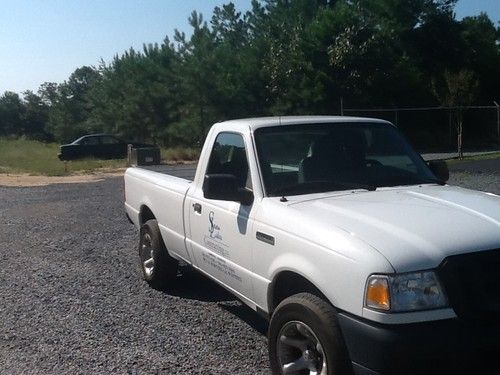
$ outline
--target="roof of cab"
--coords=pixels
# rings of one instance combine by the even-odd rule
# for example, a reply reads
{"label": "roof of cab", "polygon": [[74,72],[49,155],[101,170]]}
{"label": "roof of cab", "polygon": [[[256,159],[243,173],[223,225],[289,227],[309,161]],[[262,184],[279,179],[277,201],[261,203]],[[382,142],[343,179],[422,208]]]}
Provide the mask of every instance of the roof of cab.
{"label": "roof of cab", "polygon": [[338,116],[278,116],[274,117],[261,117],[230,120],[214,124],[214,126],[228,127],[242,127],[253,130],[263,127],[300,124],[315,123],[333,123],[360,122],[389,123],[388,121],[379,119],[360,117]]}

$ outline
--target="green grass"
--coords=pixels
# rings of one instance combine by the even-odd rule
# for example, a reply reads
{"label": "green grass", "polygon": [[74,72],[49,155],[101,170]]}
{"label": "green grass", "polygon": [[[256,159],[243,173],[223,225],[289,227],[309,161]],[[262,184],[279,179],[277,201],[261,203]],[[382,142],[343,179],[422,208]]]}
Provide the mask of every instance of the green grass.
{"label": "green grass", "polygon": [[75,173],[90,173],[103,168],[110,169],[114,169],[126,166],[126,160],[108,160],[86,159],[72,161],[68,161],[66,164],[58,159],[59,145],[54,143],[44,143],[36,141],[20,139],[14,140],[0,139],[0,173],[25,173],[33,175],[37,175],[60,176]]}
{"label": "green grass", "polygon": [[164,161],[169,162],[189,161],[193,161],[198,160],[200,154],[200,150],[192,148],[176,147],[172,148],[162,148],[161,151],[162,157]]}
{"label": "green grass", "polygon": [[[72,174],[86,174],[95,172],[101,170],[106,170],[126,167],[127,164],[125,159],[108,160],[88,159],[69,161],[65,163],[60,161],[57,156],[59,149],[59,145],[54,143],[44,143],[36,141],[21,139],[13,140],[0,138],[0,173],[7,173],[18,174],[25,173],[33,175],[62,176]],[[161,150],[164,161],[173,162],[196,160],[199,155],[199,151],[195,149],[176,147],[178,148],[165,148]]]}

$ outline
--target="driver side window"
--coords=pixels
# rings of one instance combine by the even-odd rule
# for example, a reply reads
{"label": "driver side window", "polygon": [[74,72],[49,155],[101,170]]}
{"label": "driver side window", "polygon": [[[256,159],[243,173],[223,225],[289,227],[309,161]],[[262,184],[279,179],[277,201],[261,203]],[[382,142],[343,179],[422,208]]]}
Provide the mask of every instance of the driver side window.
{"label": "driver side window", "polygon": [[230,174],[236,176],[238,183],[238,187],[252,190],[252,186],[247,156],[244,141],[241,135],[233,133],[223,132],[218,135],[215,141],[209,161],[206,174]]}
{"label": "driver side window", "polygon": [[116,138],[109,136],[105,136],[101,137],[101,143],[104,144],[116,144],[121,143]]}
{"label": "driver side window", "polygon": [[97,137],[87,137],[82,140],[82,144],[85,145],[98,145],[99,143],[99,141]]}

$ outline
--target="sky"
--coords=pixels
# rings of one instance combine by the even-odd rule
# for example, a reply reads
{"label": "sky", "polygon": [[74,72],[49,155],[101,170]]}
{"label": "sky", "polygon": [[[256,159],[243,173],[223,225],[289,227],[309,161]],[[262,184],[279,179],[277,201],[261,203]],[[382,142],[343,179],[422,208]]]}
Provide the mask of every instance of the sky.
{"label": "sky", "polygon": [[[86,65],[97,66],[101,58],[107,63],[111,61],[114,55],[122,53],[131,47],[141,50],[144,43],[161,43],[167,35],[172,38],[175,29],[186,32],[190,30],[187,20],[193,9],[201,12],[206,20],[210,20],[214,7],[228,2],[230,0],[0,0],[0,95],[7,90],[21,93],[27,89],[36,91],[43,82],[64,82],[76,68]],[[455,10],[458,19],[485,11],[498,26],[500,20],[500,0],[459,0]],[[232,0],[237,9],[243,11],[250,9],[251,0]]]}

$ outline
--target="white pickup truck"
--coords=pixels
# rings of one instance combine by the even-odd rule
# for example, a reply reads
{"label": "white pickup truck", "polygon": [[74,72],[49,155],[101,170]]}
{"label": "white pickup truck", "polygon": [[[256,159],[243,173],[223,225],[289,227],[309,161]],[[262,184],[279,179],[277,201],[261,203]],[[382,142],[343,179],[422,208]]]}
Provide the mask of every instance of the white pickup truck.
{"label": "white pickup truck", "polygon": [[448,170],[443,162],[426,164],[391,123],[376,119],[321,116],[241,119],[214,124],[207,136],[193,181],[139,168],[128,168],[125,174],[125,206],[128,217],[140,231],[139,253],[145,280],[156,288],[173,281],[177,274],[179,261],[185,262],[225,287],[253,309],[269,318],[269,353],[272,372],[276,374],[313,374],[460,373],[471,367],[479,374],[486,364],[494,366],[489,374],[498,373],[500,366],[494,362],[500,351],[500,196],[446,185]]}

